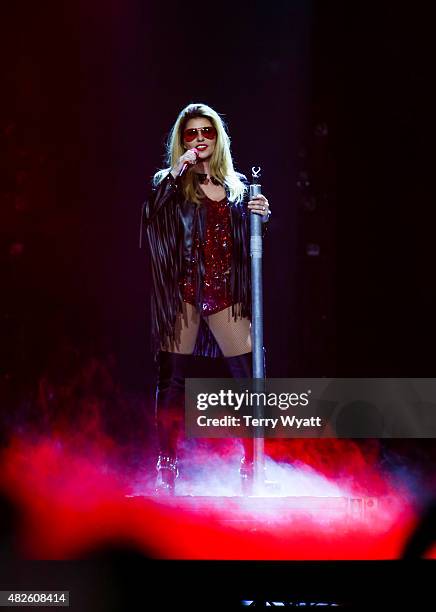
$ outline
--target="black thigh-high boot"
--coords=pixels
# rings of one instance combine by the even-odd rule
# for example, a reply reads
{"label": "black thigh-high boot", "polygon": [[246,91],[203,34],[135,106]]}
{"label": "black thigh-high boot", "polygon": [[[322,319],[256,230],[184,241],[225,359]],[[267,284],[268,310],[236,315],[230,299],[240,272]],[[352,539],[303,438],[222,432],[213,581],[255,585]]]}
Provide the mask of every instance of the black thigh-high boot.
{"label": "black thigh-high boot", "polygon": [[185,379],[192,356],[164,351],[160,351],[158,357],[158,380],[156,394],[156,421],[159,450],[159,455],[156,468],[158,472],[156,484],[156,493],[174,495],[175,489],[175,481],[179,474],[177,466],[177,445],[180,427],[184,414]]}
{"label": "black thigh-high boot", "polygon": [[[254,440],[249,438],[242,439],[244,451],[244,455],[242,459],[239,471],[241,478],[242,489],[244,494],[249,495],[252,491],[254,476]],[[232,377],[237,379],[252,378],[252,352],[232,357],[226,357],[225,360],[229,368]]]}

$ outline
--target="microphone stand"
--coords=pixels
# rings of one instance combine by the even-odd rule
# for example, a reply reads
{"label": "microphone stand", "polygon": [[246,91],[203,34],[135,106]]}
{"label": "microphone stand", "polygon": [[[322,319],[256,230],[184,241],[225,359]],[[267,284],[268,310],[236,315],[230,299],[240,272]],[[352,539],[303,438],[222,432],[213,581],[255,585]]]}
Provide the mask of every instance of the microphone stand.
{"label": "microphone stand", "polygon": [[[250,220],[250,248],[251,270],[252,316],[251,330],[253,365],[253,392],[258,393],[264,392],[265,384],[265,365],[263,339],[263,303],[262,280],[262,216],[251,211]],[[258,494],[263,490],[265,484],[264,427],[255,427],[253,432],[254,456],[254,484]],[[250,199],[261,193],[261,186],[259,182],[261,168],[252,167],[252,180],[249,188]],[[255,406],[255,418],[263,418],[264,412],[262,403]]]}

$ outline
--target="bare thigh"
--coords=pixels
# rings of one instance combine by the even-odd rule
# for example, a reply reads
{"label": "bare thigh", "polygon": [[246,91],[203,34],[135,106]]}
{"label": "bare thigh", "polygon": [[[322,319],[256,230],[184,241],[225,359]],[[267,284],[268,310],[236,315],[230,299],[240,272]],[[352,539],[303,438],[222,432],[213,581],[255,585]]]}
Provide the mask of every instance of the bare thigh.
{"label": "bare thigh", "polygon": [[170,352],[184,354],[191,354],[193,353],[197,337],[200,323],[200,316],[195,307],[190,304],[183,302],[183,311],[177,315],[175,327],[175,342],[168,341],[168,347],[165,349],[162,346],[162,350],[168,350]]}
{"label": "bare thigh", "polygon": [[235,320],[232,314],[232,308],[230,307],[205,318],[224,356],[229,357],[251,352],[252,348],[251,341],[251,328],[250,319],[239,317]]}

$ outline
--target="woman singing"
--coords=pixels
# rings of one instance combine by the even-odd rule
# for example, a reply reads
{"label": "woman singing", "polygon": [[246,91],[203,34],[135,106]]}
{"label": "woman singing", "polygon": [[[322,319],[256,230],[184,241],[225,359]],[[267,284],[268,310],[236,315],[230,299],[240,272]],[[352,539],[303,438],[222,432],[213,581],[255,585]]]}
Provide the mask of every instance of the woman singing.
{"label": "woman singing", "polygon": [[[220,116],[206,104],[190,104],[181,111],[169,135],[167,143],[167,167],[154,175],[152,193],[143,206],[143,222],[150,248],[153,286],[151,299],[152,335],[158,367],[158,380],[156,396],[156,420],[159,446],[157,492],[173,494],[177,475],[177,440],[183,413],[185,375],[192,356],[224,357],[233,378],[252,378],[250,321],[251,313],[251,295],[249,241],[249,209],[267,221],[270,213],[267,199],[263,194],[247,202],[247,182],[245,177],[234,170],[230,149],[230,139]],[[253,480],[253,440],[244,440],[244,452],[240,472],[243,481]]]}

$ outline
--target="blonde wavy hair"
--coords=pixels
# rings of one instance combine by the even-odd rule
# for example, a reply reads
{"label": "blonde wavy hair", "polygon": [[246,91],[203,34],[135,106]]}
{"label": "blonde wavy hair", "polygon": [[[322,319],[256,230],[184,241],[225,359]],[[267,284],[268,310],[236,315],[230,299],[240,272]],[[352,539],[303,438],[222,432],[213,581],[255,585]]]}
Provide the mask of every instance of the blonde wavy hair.
{"label": "blonde wavy hair", "polygon": [[[225,123],[218,113],[206,104],[198,103],[192,103],[185,107],[180,113],[167,138],[165,162],[169,166],[156,172],[153,178],[153,184],[157,186],[175,165],[180,157],[186,150],[183,145],[183,132],[189,119],[200,117],[207,118],[215,128],[217,133],[215,148],[210,161],[210,174],[228,188],[230,201],[241,203],[247,188],[242,180],[243,176],[234,170],[230,147],[230,138],[227,132]],[[199,203],[204,194],[200,189],[192,167],[190,167],[183,176],[182,187],[186,200]]]}

